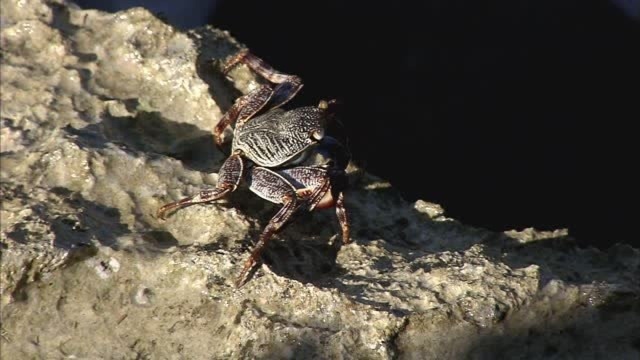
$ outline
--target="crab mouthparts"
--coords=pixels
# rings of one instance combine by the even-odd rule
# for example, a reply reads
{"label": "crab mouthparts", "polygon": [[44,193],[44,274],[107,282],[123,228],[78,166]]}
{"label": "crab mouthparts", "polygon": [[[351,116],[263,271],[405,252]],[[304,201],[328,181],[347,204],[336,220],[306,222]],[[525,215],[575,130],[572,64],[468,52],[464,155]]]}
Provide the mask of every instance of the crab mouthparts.
{"label": "crab mouthparts", "polygon": [[336,100],[337,99],[334,99],[330,100],[320,100],[319,105],[318,103],[318,108],[324,110],[331,110],[329,109],[337,106],[340,105],[340,101]]}
{"label": "crab mouthparts", "polygon": [[318,105],[318,109],[319,108],[323,110],[327,110],[329,106],[328,102],[324,100],[321,100]]}
{"label": "crab mouthparts", "polygon": [[318,130],[313,130],[311,133],[311,137],[315,140],[319,141],[323,139],[324,137],[324,130],[320,129]]}

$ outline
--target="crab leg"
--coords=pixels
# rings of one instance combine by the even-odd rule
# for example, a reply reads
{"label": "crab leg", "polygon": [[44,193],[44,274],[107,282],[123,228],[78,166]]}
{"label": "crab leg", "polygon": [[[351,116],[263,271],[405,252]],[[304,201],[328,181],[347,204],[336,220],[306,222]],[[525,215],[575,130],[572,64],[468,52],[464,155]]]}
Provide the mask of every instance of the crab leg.
{"label": "crab leg", "polygon": [[244,63],[261,76],[266,79],[274,85],[263,85],[238,99],[226,113],[216,126],[214,130],[214,139],[216,144],[220,149],[222,142],[222,134],[227,127],[236,124],[241,125],[262,109],[268,104],[270,108],[275,108],[280,106],[289,101],[303,86],[301,79],[297,76],[278,72],[256,56],[245,50],[237,54],[227,62],[223,69],[223,73],[227,73],[234,67],[240,63]]}
{"label": "crab leg", "polygon": [[224,115],[214,128],[214,140],[218,148],[221,148],[222,142],[222,134],[227,127],[236,123],[244,123],[265,106],[273,95],[274,90],[269,85],[263,85],[248,94],[238,98],[228,111]]}
{"label": "crab leg", "polygon": [[346,210],[344,203],[344,193],[340,192],[337,199],[335,204],[336,212],[338,219],[342,229],[342,240],[343,244],[348,244],[350,241],[350,227]]}
{"label": "crab leg", "polygon": [[296,192],[293,186],[280,175],[266,168],[258,167],[252,171],[250,179],[250,190],[267,200],[276,203],[280,203],[284,205],[273,217],[263,231],[249,258],[245,262],[244,266],[236,282],[236,286],[239,287],[243,285],[247,279],[247,275],[249,272],[259,260],[262,253],[268,242],[288,221],[298,208]]}
{"label": "crab leg", "polygon": [[272,106],[277,107],[282,105],[287,102],[296,95],[303,85],[299,76],[282,73],[273,68],[261,59],[245,49],[241,51],[229,60],[222,71],[226,74],[239,63],[243,63],[255,72],[270,82],[278,85],[275,89],[276,96],[272,100]]}
{"label": "crab leg", "polygon": [[234,153],[226,160],[220,169],[218,182],[215,188],[201,191],[199,194],[176,201],[165,205],[160,208],[157,213],[157,217],[161,219],[165,219],[166,212],[179,209],[193,204],[210,202],[221,198],[230,192],[234,191],[237,187],[242,177],[243,169],[243,162],[240,153]]}
{"label": "crab leg", "polygon": [[323,208],[331,206],[335,206],[336,214],[342,230],[342,240],[344,245],[350,242],[350,227],[348,217],[344,203],[344,192],[338,191],[341,187],[339,183],[339,177],[329,169],[320,167],[299,167],[280,171],[281,173],[289,178],[294,183],[303,188],[297,190],[299,197],[305,199],[308,211],[313,211],[316,207]]}
{"label": "crab leg", "polygon": [[262,253],[268,242],[274,234],[278,232],[294,213],[297,207],[295,197],[284,196],[282,200],[284,205],[269,222],[260,237],[258,242],[252,251],[250,257],[246,260],[242,271],[236,282],[236,286],[238,287],[242,286],[247,279],[247,274],[259,260]]}
{"label": "crab leg", "polygon": [[308,210],[311,211],[319,205],[323,207],[331,206],[331,202],[335,206],[336,214],[342,230],[342,240],[343,244],[348,244],[350,241],[350,227],[346,210],[344,203],[344,193],[339,191],[337,197],[332,193],[328,201],[326,196],[328,192],[333,192],[330,179],[327,176],[315,189],[311,189],[309,193],[307,188],[296,191],[299,193],[305,193],[308,203]]}

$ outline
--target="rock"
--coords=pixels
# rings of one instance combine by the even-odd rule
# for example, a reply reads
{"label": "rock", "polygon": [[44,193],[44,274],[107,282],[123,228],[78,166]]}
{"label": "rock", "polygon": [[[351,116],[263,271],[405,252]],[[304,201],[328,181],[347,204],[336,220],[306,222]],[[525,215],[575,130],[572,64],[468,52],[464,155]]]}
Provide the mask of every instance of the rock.
{"label": "rock", "polygon": [[244,66],[232,71],[232,83],[219,74],[216,65],[242,46],[227,33],[210,27],[180,32],[142,8],[111,14],[78,8],[64,1],[15,1],[3,0],[1,24],[2,70],[1,271],[2,358],[408,358],[603,358],[632,358],[640,356],[640,251],[627,245],[615,245],[607,252],[576,247],[566,231],[542,232],[531,229],[501,233],[470,227],[445,217],[441,206],[422,201],[409,205],[388,183],[353,166],[347,204],[353,223],[354,243],[341,247],[335,217],[329,210],[300,217],[270,243],[259,271],[239,290],[232,285],[252,244],[276,208],[243,189],[214,204],[188,207],[161,222],[153,216],[160,205],[215,184],[224,156],[214,148],[210,132],[234,98],[256,86],[256,80]]}

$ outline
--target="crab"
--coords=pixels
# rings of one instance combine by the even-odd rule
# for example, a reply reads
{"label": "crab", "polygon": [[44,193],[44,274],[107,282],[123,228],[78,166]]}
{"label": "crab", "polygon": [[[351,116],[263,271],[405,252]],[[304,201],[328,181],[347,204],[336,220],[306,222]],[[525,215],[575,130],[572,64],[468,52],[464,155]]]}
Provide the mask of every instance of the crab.
{"label": "crab", "polygon": [[225,75],[237,65],[244,64],[269,82],[238,98],[215,127],[213,134],[216,145],[222,149],[224,132],[228,126],[234,126],[231,153],[220,168],[218,181],[215,188],[203,190],[197,194],[159,207],[157,218],[165,219],[166,214],[192,204],[213,202],[236,190],[243,179],[248,185],[250,190],[263,199],[282,206],[265,227],[235,283],[238,288],[248,281],[247,276],[260,260],[263,251],[272,237],[291,221],[294,214],[315,209],[335,207],[342,234],[342,244],[350,243],[350,227],[345,207],[344,192],[347,182],[345,169],[349,161],[349,153],[336,139],[325,135],[325,127],[335,113],[335,101],[320,101],[318,105],[285,110],[281,107],[295,96],[303,85],[300,77],[279,72],[245,49],[227,61],[222,70]]}

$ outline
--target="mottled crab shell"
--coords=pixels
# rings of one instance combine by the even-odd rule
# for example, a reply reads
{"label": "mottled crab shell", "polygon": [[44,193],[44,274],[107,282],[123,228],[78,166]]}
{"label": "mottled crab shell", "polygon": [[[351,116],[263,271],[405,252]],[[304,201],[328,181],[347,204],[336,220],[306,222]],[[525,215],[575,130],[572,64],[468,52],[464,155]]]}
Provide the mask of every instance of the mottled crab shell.
{"label": "mottled crab shell", "polygon": [[235,128],[232,146],[232,151],[241,150],[244,156],[258,165],[266,167],[275,167],[294,162],[304,155],[305,150],[318,143],[324,134],[324,130],[326,111],[317,107],[303,107],[288,111],[277,108],[251,119]]}

